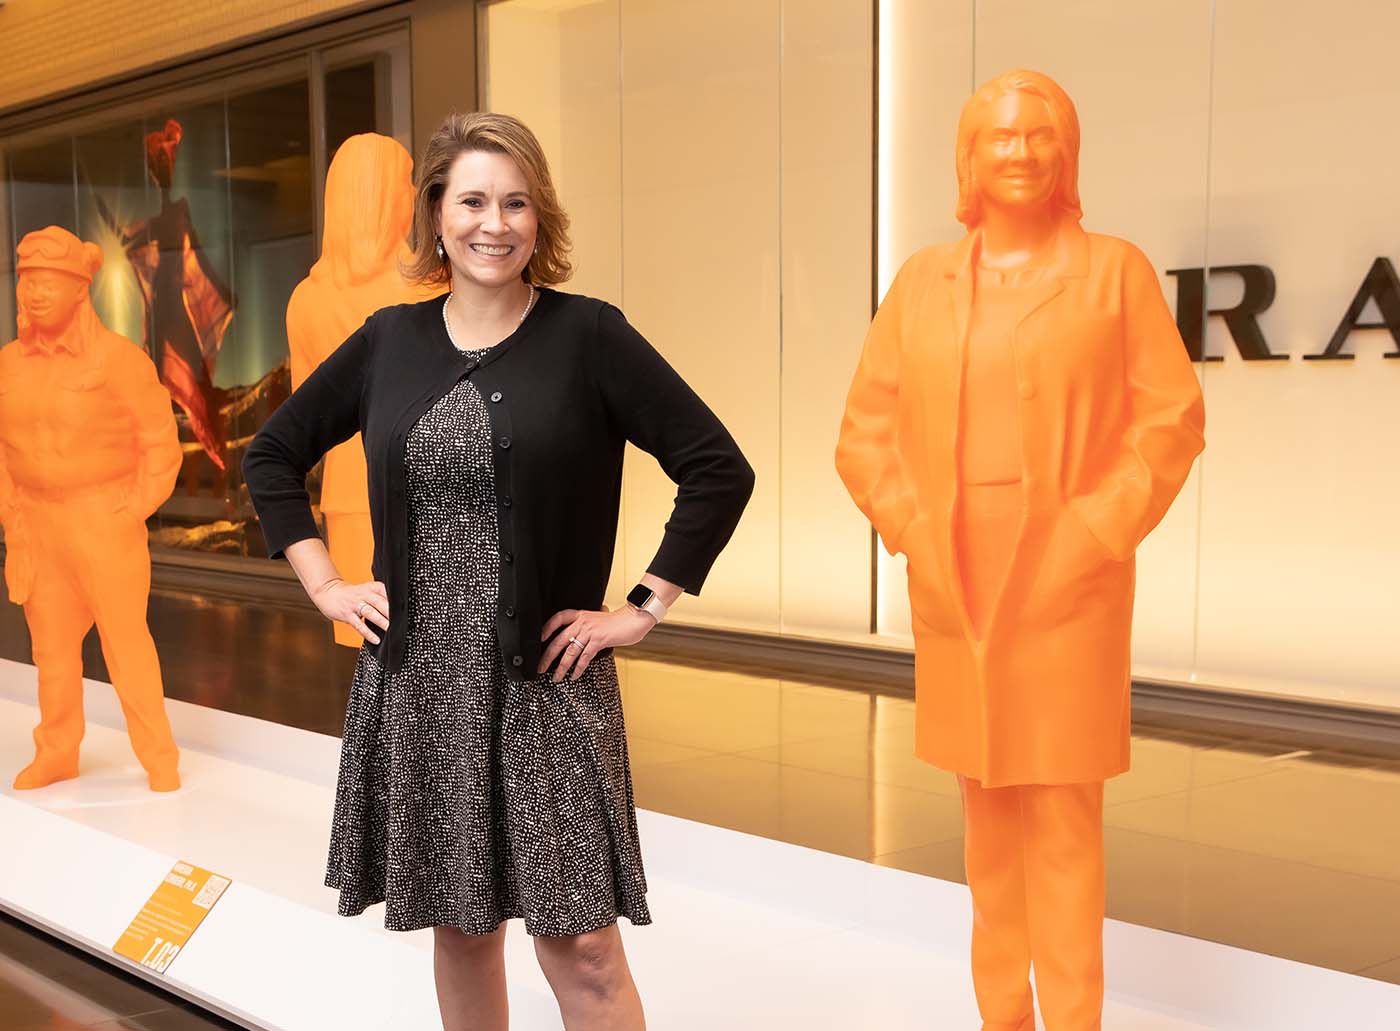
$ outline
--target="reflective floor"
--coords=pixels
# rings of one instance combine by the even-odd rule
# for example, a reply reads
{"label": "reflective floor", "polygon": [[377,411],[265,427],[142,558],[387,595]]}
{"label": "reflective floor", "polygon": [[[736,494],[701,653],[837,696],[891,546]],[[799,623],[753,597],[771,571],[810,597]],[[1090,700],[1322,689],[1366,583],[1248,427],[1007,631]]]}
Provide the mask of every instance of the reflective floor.
{"label": "reflective floor", "polygon": [[236,1027],[151,987],[139,979],[117,973],[110,966],[36,932],[6,916],[0,914],[0,1027],[7,1031],[77,1031],[84,1028],[107,1031],[222,1031]]}
{"label": "reflective floor", "polygon": [[[1204,732],[1189,734],[1145,731],[1134,736],[1134,770],[1108,784],[1106,810],[1110,916],[1400,984],[1400,759],[1386,761],[1270,744]],[[953,778],[912,758],[913,702],[875,693],[629,658],[620,662],[638,804],[645,808],[951,880],[962,880],[960,806]],[[171,697],[328,733],[339,733],[354,654],[331,644],[329,632],[310,609],[260,608],[159,593],[152,598],[151,617]],[[0,927],[0,1027],[17,1031],[81,1027],[170,1029],[224,1027],[8,922]],[[0,605],[0,655],[29,662],[28,638],[18,608]],[[55,984],[93,1001],[86,1022],[55,1007]],[[108,678],[93,634],[87,648],[87,676]]]}
{"label": "reflective floor", "polygon": [[[1107,785],[1105,818],[1110,917],[1400,984],[1400,762],[1316,753],[1207,734],[1162,736],[1135,734],[1132,771]],[[960,803],[954,778],[912,758],[913,704],[905,699],[631,660],[622,678],[639,806],[950,880],[963,881]]]}

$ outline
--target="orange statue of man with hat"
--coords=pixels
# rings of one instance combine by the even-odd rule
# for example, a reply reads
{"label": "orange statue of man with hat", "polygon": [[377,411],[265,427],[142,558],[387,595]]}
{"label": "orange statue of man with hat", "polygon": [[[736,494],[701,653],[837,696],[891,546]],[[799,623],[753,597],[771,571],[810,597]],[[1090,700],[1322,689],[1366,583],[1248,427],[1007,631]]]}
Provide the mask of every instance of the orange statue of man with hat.
{"label": "orange statue of man with hat", "polygon": [[0,516],[6,540],[5,578],[11,601],[24,606],[38,677],[40,721],[34,733],[36,756],[14,781],[15,789],[37,788],[77,776],[84,725],[81,645],[94,623],[127,721],[132,746],[155,792],[179,788],[178,753],[166,714],[158,656],[146,620],[151,571],[146,520],[173,491],[183,457],[170,398],[145,352],[100,322],[88,295],[92,277],[103,261],[100,249],[53,225],[26,235],[18,245],[18,338],[0,349]]}

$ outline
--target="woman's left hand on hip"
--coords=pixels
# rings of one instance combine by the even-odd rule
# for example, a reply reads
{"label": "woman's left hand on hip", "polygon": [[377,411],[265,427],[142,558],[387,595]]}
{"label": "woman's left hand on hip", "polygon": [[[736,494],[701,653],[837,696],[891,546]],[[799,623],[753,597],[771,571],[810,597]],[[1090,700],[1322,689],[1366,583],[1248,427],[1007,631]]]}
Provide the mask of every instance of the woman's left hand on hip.
{"label": "woman's left hand on hip", "polygon": [[639,643],[656,623],[651,616],[628,605],[616,611],[603,610],[599,611],[565,609],[552,616],[543,627],[541,639],[547,642],[537,672],[543,675],[558,658],[558,665],[550,679],[557,684],[565,679],[578,680],[600,650]]}

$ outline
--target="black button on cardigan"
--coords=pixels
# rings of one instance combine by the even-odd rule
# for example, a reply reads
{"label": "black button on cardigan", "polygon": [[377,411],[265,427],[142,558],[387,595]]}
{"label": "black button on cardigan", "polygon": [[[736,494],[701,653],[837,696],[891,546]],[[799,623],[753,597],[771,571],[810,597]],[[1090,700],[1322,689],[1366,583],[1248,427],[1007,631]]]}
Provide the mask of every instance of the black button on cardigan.
{"label": "black button on cardigan", "polygon": [[386,584],[391,626],[371,648],[391,671],[400,668],[406,634],[408,569],[404,455],[407,435],[420,416],[466,375],[493,404],[486,409],[500,447],[493,451],[502,555],[497,631],[516,678],[532,676],[542,649],[539,637],[544,621],[563,608],[600,608],[614,552],[625,445],[628,441],[654,456],[679,490],[649,571],[698,595],[714,561],[731,536],[752,491],[753,471],[718,419],[615,307],[594,299],[545,289],[522,325],[476,363],[465,363],[445,333],[441,298],[380,310],[344,342],[270,418],[248,449],[243,469],[271,556],[278,557],[289,544],[318,535],[305,487],[306,474],[329,449],[361,432],[367,457],[375,577]]}

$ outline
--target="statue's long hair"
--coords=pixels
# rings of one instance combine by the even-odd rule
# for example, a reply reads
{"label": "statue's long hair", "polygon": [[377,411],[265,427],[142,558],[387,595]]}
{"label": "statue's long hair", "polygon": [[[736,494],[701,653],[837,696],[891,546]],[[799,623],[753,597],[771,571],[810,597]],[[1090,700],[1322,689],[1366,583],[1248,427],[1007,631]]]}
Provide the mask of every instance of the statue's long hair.
{"label": "statue's long hair", "polygon": [[337,149],[326,176],[321,256],[311,270],[312,279],[327,280],[341,290],[361,284],[396,267],[409,256],[407,240],[412,223],[414,194],[411,154],[396,140],[374,132],[349,136]]}

